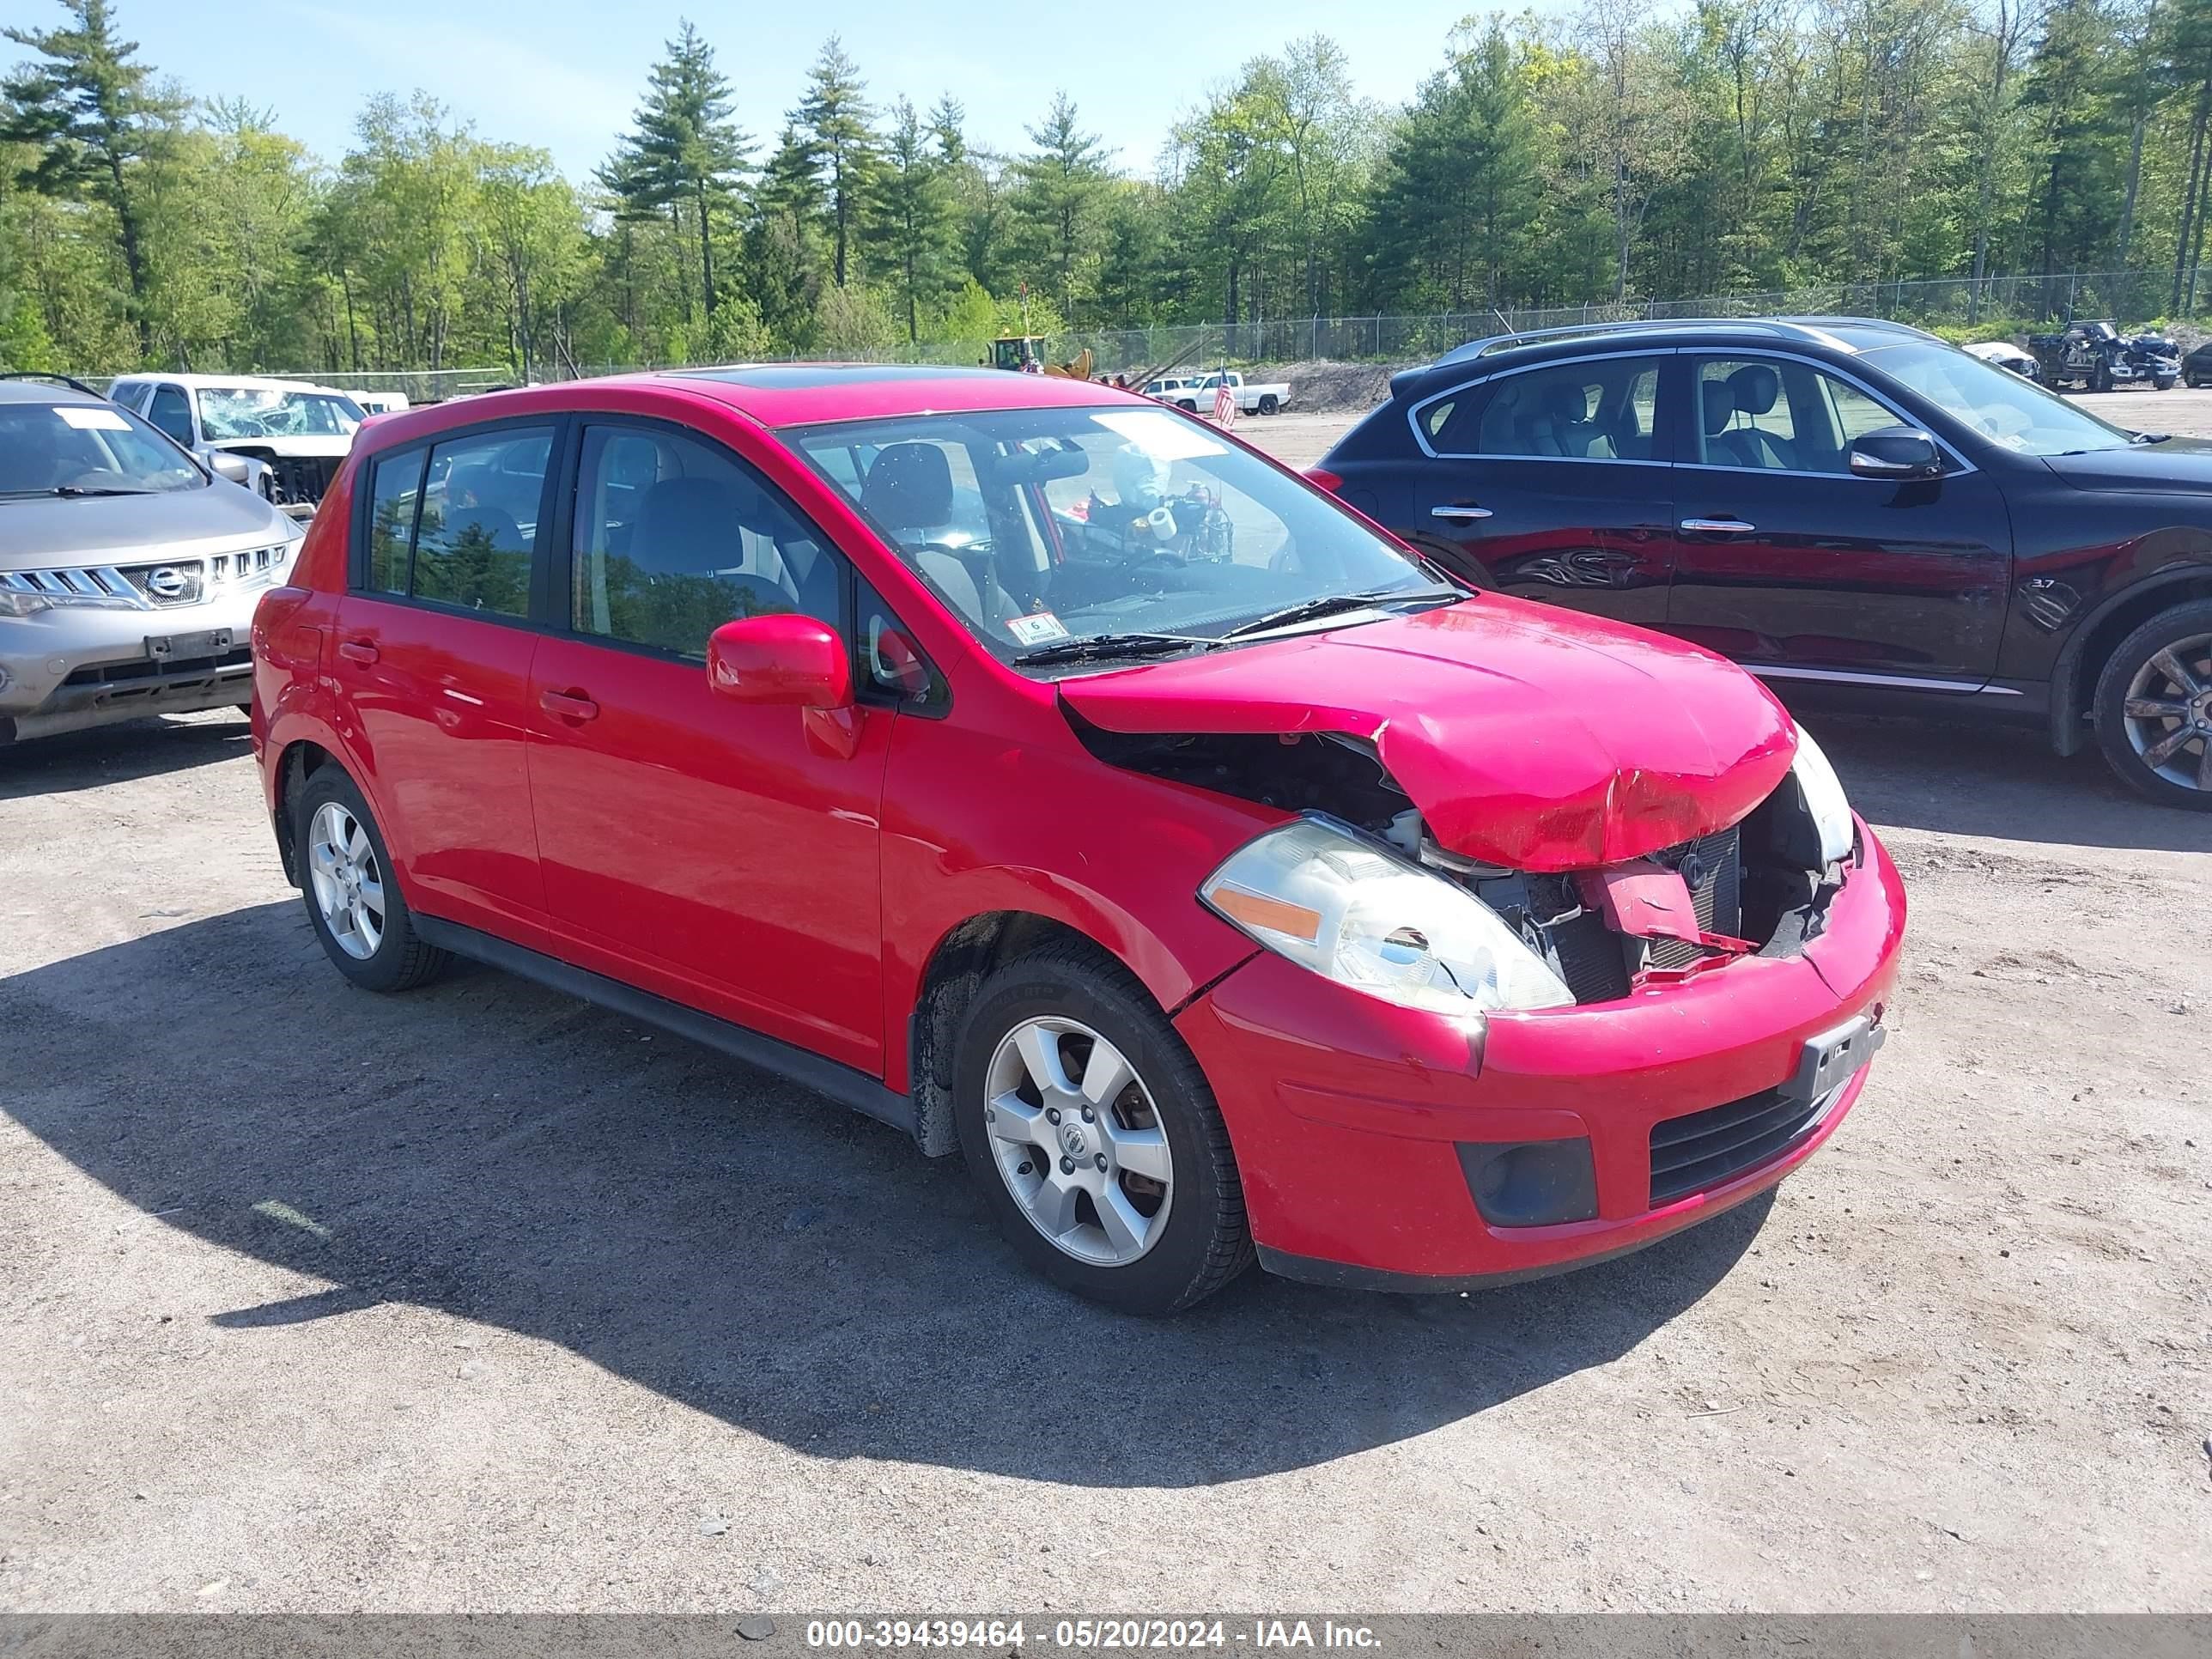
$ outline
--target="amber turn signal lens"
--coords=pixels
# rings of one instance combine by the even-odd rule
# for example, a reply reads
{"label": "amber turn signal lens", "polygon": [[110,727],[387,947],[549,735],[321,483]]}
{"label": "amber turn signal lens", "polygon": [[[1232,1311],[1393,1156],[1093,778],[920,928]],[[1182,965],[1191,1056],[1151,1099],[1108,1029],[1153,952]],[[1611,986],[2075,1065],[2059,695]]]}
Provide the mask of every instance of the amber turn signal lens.
{"label": "amber turn signal lens", "polygon": [[1310,908],[1224,884],[1211,895],[1213,904],[1225,915],[1245,926],[1263,928],[1310,943],[1317,940],[1322,921],[1321,914]]}

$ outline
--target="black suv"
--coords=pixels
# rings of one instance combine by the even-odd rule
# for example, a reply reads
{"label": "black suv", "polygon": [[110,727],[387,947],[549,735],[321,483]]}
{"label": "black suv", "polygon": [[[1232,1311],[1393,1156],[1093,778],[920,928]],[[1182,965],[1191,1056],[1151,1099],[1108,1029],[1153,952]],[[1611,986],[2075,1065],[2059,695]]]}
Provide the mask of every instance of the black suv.
{"label": "black suv", "polygon": [[2074,753],[2093,732],[2117,773],[2146,796],[2172,805],[2212,810],[2212,442],[2118,429],[2072,404],[1915,329],[1867,319],[1814,319],[1622,324],[1485,338],[1393,378],[1389,398],[1343,438],[1311,475],[1470,583],[1661,629],[1735,659],[1800,702],[1984,716],[2046,728],[2059,753]]}

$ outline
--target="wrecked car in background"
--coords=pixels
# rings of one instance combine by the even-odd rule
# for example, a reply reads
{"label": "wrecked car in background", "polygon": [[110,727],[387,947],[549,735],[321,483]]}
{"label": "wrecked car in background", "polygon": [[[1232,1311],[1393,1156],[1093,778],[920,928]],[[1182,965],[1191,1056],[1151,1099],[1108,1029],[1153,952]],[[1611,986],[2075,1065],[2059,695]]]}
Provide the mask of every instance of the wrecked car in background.
{"label": "wrecked car in background", "polygon": [[2177,385],[2182,374],[2179,348],[2168,337],[2148,332],[2123,337],[2110,321],[2073,322],[2062,331],[2029,335],[2027,343],[2038,360],[2042,383],[2057,387],[2073,386],[2101,393],[2124,386],[2146,386],[2162,392]]}
{"label": "wrecked car in background", "polygon": [[350,394],[331,388],[280,379],[225,375],[164,374],[122,377],[111,385],[108,396],[198,455],[229,453],[248,458],[265,469],[258,481],[261,494],[295,517],[311,517],[343,461],[367,413]]}

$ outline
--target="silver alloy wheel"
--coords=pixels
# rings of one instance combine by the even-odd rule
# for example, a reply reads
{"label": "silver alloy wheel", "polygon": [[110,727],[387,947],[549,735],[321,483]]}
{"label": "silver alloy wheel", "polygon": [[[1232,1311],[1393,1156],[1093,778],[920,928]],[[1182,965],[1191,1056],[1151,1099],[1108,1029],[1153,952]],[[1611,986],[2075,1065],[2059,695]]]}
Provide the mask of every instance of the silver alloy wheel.
{"label": "silver alloy wheel", "polygon": [[1090,1265],[1123,1267],[1143,1257],[1165,1231],[1172,1194],[1172,1160],[1165,1132],[1149,1091],[1125,1056],[1099,1034],[1070,1018],[1041,1017],[1021,1021],[999,1043],[986,1073],[985,1128],[997,1170],[1030,1223],[1063,1253]]}
{"label": "silver alloy wheel", "polygon": [[2170,643],[2153,654],[2136,672],[2128,685],[2124,707],[2126,735],[2132,748],[2149,769],[2167,782],[2192,790],[2212,791],[2212,635],[2199,635]]}
{"label": "silver alloy wheel", "polygon": [[385,933],[386,902],[381,875],[373,847],[362,824],[343,805],[331,800],[317,808],[310,826],[308,866],[314,898],[327,930],[340,949],[356,960],[367,961],[376,954]]}

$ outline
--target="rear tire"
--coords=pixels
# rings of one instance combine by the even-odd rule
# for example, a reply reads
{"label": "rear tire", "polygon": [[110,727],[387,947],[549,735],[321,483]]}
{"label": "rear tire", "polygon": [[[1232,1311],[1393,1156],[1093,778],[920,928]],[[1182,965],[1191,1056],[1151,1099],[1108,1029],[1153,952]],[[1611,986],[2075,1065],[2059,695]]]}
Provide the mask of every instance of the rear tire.
{"label": "rear tire", "polygon": [[1224,1286],[1254,1260],[1240,1180],[1225,1126],[1200,1065],[1136,979],[1102,951],[1075,942],[1051,945],[1000,967],[979,987],[963,1021],[954,1054],[954,1118],[968,1169],[1008,1243],[1033,1271],[1073,1292],[1131,1315],[1160,1316],[1186,1309]]}
{"label": "rear tire", "polygon": [[293,811],[303,896],[312,927],[333,965],[355,986],[380,993],[400,992],[427,984],[445,971],[452,961],[448,952],[423,942],[417,934],[380,829],[356,785],[337,765],[327,765],[307,780]]}
{"label": "rear tire", "polygon": [[2100,749],[2115,773],[2135,791],[2162,805],[2200,811],[2212,811],[2212,601],[2196,601],[2161,612],[2119,642],[2100,675],[2094,698],[2093,721]]}
{"label": "rear tire", "polygon": [[1278,413],[1280,406],[1278,398],[1270,394],[1262,396],[1258,402],[1257,411],[1260,415],[1271,416]]}

